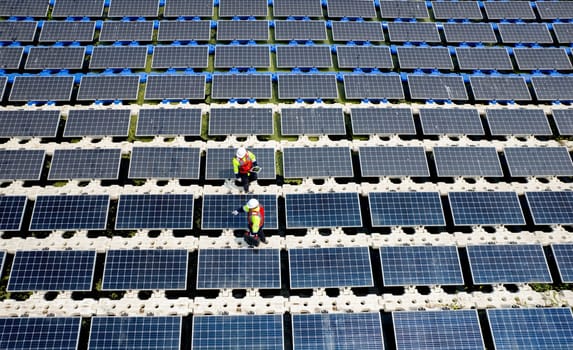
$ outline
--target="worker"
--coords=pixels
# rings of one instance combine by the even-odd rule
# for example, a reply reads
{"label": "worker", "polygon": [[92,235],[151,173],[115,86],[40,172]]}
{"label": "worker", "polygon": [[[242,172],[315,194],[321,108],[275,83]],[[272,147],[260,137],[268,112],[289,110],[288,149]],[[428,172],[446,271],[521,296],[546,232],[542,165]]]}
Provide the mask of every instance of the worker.
{"label": "worker", "polygon": [[245,234],[244,238],[247,243],[251,246],[259,246],[259,241],[266,244],[267,242],[266,238],[263,231],[264,221],[264,208],[257,199],[251,197],[246,204],[232,211],[232,215],[238,215],[241,211],[247,213],[248,230]]}
{"label": "worker", "polygon": [[258,177],[256,172],[257,164],[256,158],[254,154],[243,147],[237,149],[235,156],[232,160],[233,170],[236,180],[235,184],[238,186],[242,186],[246,193],[249,189],[249,182],[256,181]]}

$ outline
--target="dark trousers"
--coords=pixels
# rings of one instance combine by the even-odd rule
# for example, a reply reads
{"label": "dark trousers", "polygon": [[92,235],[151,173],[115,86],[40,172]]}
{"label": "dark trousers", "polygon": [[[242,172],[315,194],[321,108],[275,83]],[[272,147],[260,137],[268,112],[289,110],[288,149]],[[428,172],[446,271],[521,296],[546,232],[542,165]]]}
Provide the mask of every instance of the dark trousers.
{"label": "dark trousers", "polygon": [[239,173],[239,177],[240,181],[239,186],[243,186],[244,190],[247,191],[249,190],[249,183],[253,181],[256,181],[257,179],[258,178],[256,173],[252,172],[253,173],[245,174]]}
{"label": "dark trousers", "polygon": [[255,234],[258,235],[259,240],[255,240],[254,235],[255,235],[252,231],[250,226],[249,229],[250,235],[245,234],[244,240],[250,245],[258,246],[259,241],[265,242],[266,238],[264,234],[263,227],[260,227],[258,232]]}

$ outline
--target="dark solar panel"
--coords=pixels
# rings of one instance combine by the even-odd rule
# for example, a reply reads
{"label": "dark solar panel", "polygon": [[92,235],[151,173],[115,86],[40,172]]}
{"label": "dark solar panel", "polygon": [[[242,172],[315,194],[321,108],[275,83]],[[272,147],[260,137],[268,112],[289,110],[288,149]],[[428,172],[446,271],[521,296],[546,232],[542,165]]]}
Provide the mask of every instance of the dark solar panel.
{"label": "dark solar panel", "polygon": [[336,46],[336,52],[339,68],[386,68],[391,69],[393,66],[392,58],[389,47],[373,46]]}
{"label": "dark solar panel", "polygon": [[60,111],[36,110],[37,111],[28,110],[12,110],[14,111],[4,110],[0,112],[0,125],[3,125],[0,129],[0,136],[5,137],[55,137],[56,135],[60,119]]}
{"label": "dark solar panel", "polygon": [[346,17],[351,18],[376,18],[376,10],[373,1],[357,1],[349,2],[346,0],[329,0],[327,3],[327,12],[329,18],[342,18]]}
{"label": "dark solar panel", "polygon": [[34,41],[35,33],[36,35],[37,22],[33,21],[0,21],[0,41],[9,42],[30,42]]}
{"label": "dark solar panel", "polygon": [[179,147],[172,147],[133,147],[131,154],[129,172],[128,178],[178,179],[199,179],[201,153],[199,148]]}
{"label": "dark solar panel", "polygon": [[132,22],[118,21],[104,21],[101,30],[99,38],[99,42],[114,41],[130,41],[146,42],[152,40],[154,23],[153,21],[136,21]]}
{"label": "dark solar panel", "polygon": [[164,41],[209,41],[211,34],[211,22],[207,20],[199,21],[167,21],[159,21],[159,26],[157,40],[161,42]]}
{"label": "dark solar panel", "polygon": [[552,112],[553,118],[557,127],[558,131],[560,135],[573,135],[573,109],[553,109]]}
{"label": "dark solar panel", "polygon": [[186,281],[188,266],[188,254],[186,250],[150,249],[146,250],[132,249],[130,250],[110,250],[106,252],[106,257],[103,275],[102,290],[182,290],[186,289]]}
{"label": "dark solar panel", "polygon": [[559,275],[563,283],[569,283],[573,282],[573,244],[566,243],[564,244],[552,244],[551,247],[558,269]]}
{"label": "dark solar panel", "polygon": [[435,23],[426,23],[418,22],[414,23],[404,22],[389,22],[388,27],[389,37],[391,42],[418,42],[439,43],[441,40]]}
{"label": "dark solar panel", "polygon": [[468,100],[468,96],[462,76],[438,76],[426,75],[408,74],[408,83],[410,94],[412,99],[417,99],[428,100],[432,99],[445,100]]}
{"label": "dark solar panel", "polygon": [[246,213],[235,216],[230,213],[234,210],[244,205],[251,198],[256,198],[265,211],[264,224],[264,229],[278,229],[278,223],[277,198],[275,195],[237,195],[225,194],[221,195],[215,194],[205,194],[203,198],[203,202],[201,222],[201,229],[206,230],[231,229],[248,229]]}
{"label": "dark solar panel", "polygon": [[206,77],[203,75],[149,75],[147,78],[146,88],[144,98],[147,100],[161,100],[166,99],[181,100],[185,100],[189,99],[194,100],[204,100],[205,96],[205,89]]}
{"label": "dark solar panel", "polygon": [[1,150],[0,151],[0,180],[39,180],[43,167],[45,156],[44,150]]}
{"label": "dark solar panel", "polygon": [[70,110],[67,117],[63,137],[102,136],[128,136],[130,120],[130,110],[106,109],[98,109],[94,110]]}
{"label": "dark solar panel", "polygon": [[[259,249],[255,250],[233,249],[199,249],[197,269],[197,289],[225,289],[254,288],[277,289],[281,289],[281,274],[280,253],[280,249]],[[252,269],[244,267],[246,266],[257,267]]]}
{"label": "dark solar panel", "polygon": [[269,135],[273,134],[274,129],[273,114],[271,108],[213,108],[210,110],[209,125],[209,135]]}
{"label": "dark solar panel", "polygon": [[70,101],[74,82],[74,76],[17,76],[14,80],[8,101],[15,102],[44,101]]}
{"label": "dark solar panel", "polygon": [[304,41],[308,40],[321,41],[327,40],[327,35],[325,21],[298,21],[276,20],[275,23],[275,40],[280,41],[300,40]]}
{"label": "dark solar panel", "polygon": [[251,21],[243,21],[219,20],[217,23],[217,40],[222,41],[226,41],[239,40],[243,41],[247,40],[260,41],[267,41],[269,38],[269,25],[268,21],[261,20]]}
{"label": "dark solar panel", "polygon": [[498,28],[502,42],[506,44],[519,43],[528,43],[549,44],[554,43],[546,24],[542,23],[499,23]]}
{"label": "dark solar panel", "polygon": [[39,38],[39,42],[43,43],[46,42],[92,42],[93,40],[96,26],[96,22],[93,21],[83,22],[53,21],[47,21],[43,23]]}
{"label": "dark solar panel", "polygon": [[267,0],[219,0],[219,17],[266,17],[268,13]]}
{"label": "dark solar panel", "polygon": [[455,48],[456,56],[460,70],[514,70],[507,50],[504,48],[489,47],[485,48],[465,48],[460,47]]}
{"label": "dark solar panel", "polygon": [[524,78],[520,77],[492,76],[470,76],[470,84],[475,100],[500,100],[523,101],[531,100],[531,95]]}
{"label": "dark solar panel", "polygon": [[12,292],[29,291],[90,291],[92,287],[96,256],[96,251],[78,250],[67,250],[57,251],[40,250],[36,251],[17,251],[14,258],[8,282],[7,290]]}
{"label": "dark solar panel", "polygon": [[359,148],[360,162],[361,173],[363,177],[377,177],[386,176],[390,177],[413,176],[419,176],[424,177],[430,175],[427,161],[425,151],[422,147],[405,147],[401,146],[397,147],[364,146]]}
{"label": "dark solar panel", "polygon": [[352,161],[350,149],[347,147],[287,147],[282,150],[283,164],[283,174],[285,178],[316,178],[339,177],[353,177]]}
{"label": "dark solar panel", "polygon": [[25,65],[25,69],[29,70],[40,69],[81,69],[83,65],[85,49],[84,47],[31,47]]}
{"label": "dark solar panel", "polygon": [[211,98],[216,99],[270,99],[272,96],[272,87],[271,76],[266,74],[216,74],[212,76]]}
{"label": "dark solar panel", "polygon": [[354,74],[344,74],[344,88],[346,99],[392,99],[399,100],[405,98],[401,78],[398,74],[380,75]]}
{"label": "dark solar panel", "polygon": [[286,228],[300,228],[341,227],[362,227],[362,220],[360,212],[359,193],[352,192],[336,193],[331,192],[329,193],[315,193],[285,194],[286,206]]}
{"label": "dark solar panel", "polygon": [[399,63],[401,69],[436,69],[453,70],[453,65],[448,48],[444,47],[398,47],[397,51]]}
{"label": "dark solar panel", "polygon": [[[217,180],[232,179],[234,176],[231,161],[235,156],[236,150],[235,148],[207,148],[205,178],[208,180]],[[275,158],[275,148],[248,148],[255,155],[258,165],[261,169],[257,175],[259,179],[276,179]]]}
{"label": "dark solar panel", "polygon": [[81,317],[5,317],[0,319],[0,348],[5,349],[16,349],[20,350],[45,349],[76,350],[78,346],[80,330],[82,321]]}
{"label": "dark solar panel", "polygon": [[527,192],[525,193],[528,205],[533,218],[533,220],[536,225],[558,224],[564,224],[568,225],[573,224],[573,192],[563,191],[543,191],[541,192]]}
{"label": "dark solar panel", "polygon": [[217,45],[215,48],[215,55],[214,64],[215,68],[228,68],[239,67],[248,68],[252,67],[257,68],[265,68],[270,67],[270,50],[269,46],[255,46],[251,45],[247,46],[241,46],[233,45],[227,46]]}
{"label": "dark solar panel", "polygon": [[454,177],[458,176],[467,177],[479,176],[488,177],[503,177],[503,173],[497,152],[495,147],[433,147],[434,160],[436,164],[438,177]]}
{"label": "dark solar panel", "polygon": [[213,10],[214,0],[195,0],[191,1],[187,0],[166,0],[165,2],[163,15],[166,17],[209,17],[209,18],[213,16]]}
{"label": "dark solar panel", "polygon": [[458,1],[454,2],[442,1],[431,1],[434,16],[436,20],[460,19],[464,19],[481,20],[483,17],[479,5],[477,1]]}
{"label": "dark solar panel", "polygon": [[191,109],[185,108],[169,109],[159,108],[153,109],[140,109],[137,123],[136,136],[174,136],[178,135],[191,136],[199,136],[201,133],[201,127],[202,111],[199,109]]}
{"label": "dark solar panel", "polygon": [[380,1],[380,12],[382,18],[392,18],[390,19],[399,18],[429,18],[429,14],[426,5],[425,1],[397,1],[388,0],[384,1]]}
{"label": "dark solar panel", "polygon": [[325,68],[332,67],[333,64],[331,54],[331,50],[329,46],[276,46],[276,52],[277,68]]}
{"label": "dark solar panel", "polygon": [[487,1],[483,3],[483,4],[488,20],[516,19],[529,20],[535,20],[536,16],[531,7],[529,2],[525,1],[501,2],[495,2]]}
{"label": "dark solar panel", "polygon": [[540,49],[530,48],[514,48],[513,52],[517,62],[519,69],[524,70],[572,70],[573,67],[564,48],[544,48]]}
{"label": "dark solar panel", "polygon": [[22,47],[0,47],[0,69],[18,69],[20,65],[21,60],[23,56],[24,48]]}
{"label": "dark solar panel", "polygon": [[0,16],[7,17],[15,16],[16,17],[46,17],[47,15],[50,2],[49,0],[7,0],[0,3]]}
{"label": "dark solar panel", "polygon": [[516,192],[450,192],[448,196],[451,209],[455,225],[524,225],[525,221]]}
{"label": "dark solar panel", "polygon": [[[370,214],[373,227],[384,227],[399,226],[403,227],[424,226],[445,226],[445,221],[440,196],[438,192],[371,192],[368,196],[369,200]],[[383,258],[384,278],[384,285],[397,285],[420,284],[422,279],[427,278],[429,279],[437,277],[435,273],[430,273],[407,271],[407,264],[399,264],[401,268],[397,266],[390,266],[391,262],[387,261],[389,266],[384,266],[384,260]],[[417,282],[396,282],[400,277],[400,273],[407,273],[411,279],[417,274],[419,279]],[[418,267],[415,260],[408,260],[415,266],[409,266],[409,268],[414,269]],[[443,284],[444,282],[439,283],[435,281],[429,284]]]}
{"label": "dark solar panel", "polygon": [[543,110],[539,109],[486,109],[487,122],[492,135],[553,135],[546,116]]}
{"label": "dark solar panel", "polygon": [[478,110],[476,109],[446,108],[421,108],[419,111],[422,128],[424,135],[484,135],[485,133]]}
{"label": "dark solar panel", "polygon": [[573,23],[556,23],[552,25],[554,33],[555,33],[558,43],[563,44],[573,43]]}
{"label": "dark solar panel", "polygon": [[147,56],[147,46],[99,46],[94,47],[91,55],[89,69],[132,68],[141,69],[145,68]]}
{"label": "dark solar panel", "polygon": [[[25,196],[0,196],[0,230],[5,231],[20,231],[22,222],[27,199]],[[4,260],[4,255],[2,258],[2,265]]]}
{"label": "dark solar panel", "polygon": [[134,6],[133,0],[111,0],[108,9],[108,17],[157,17],[159,10],[159,0],[138,0],[137,4],[138,5]]}
{"label": "dark solar panel", "polygon": [[558,1],[540,1],[535,3],[538,12],[542,20],[552,20],[559,19],[568,20],[573,17],[573,3],[564,1],[556,2]]}
{"label": "dark solar panel", "polygon": [[139,76],[135,75],[122,75],[118,76],[84,76],[82,77],[78,91],[77,100],[81,101],[90,100],[136,100],[138,96],[139,86]]}
{"label": "dark solar panel", "polygon": [[540,76],[538,77],[531,77],[532,85],[538,100],[545,101],[563,100],[564,101],[573,100],[573,76]]}
{"label": "dark solar panel", "polygon": [[351,108],[350,111],[352,127],[352,133],[355,135],[383,134],[395,134],[412,135],[416,134],[415,126],[411,109],[407,108]]}
{"label": "dark solar panel", "polygon": [[504,152],[511,176],[514,177],[540,176],[569,176],[573,175],[573,165],[567,147],[505,147]]}
{"label": "dark solar panel", "polygon": [[153,52],[152,68],[155,69],[183,68],[208,68],[209,46],[155,46]]}
{"label": "dark solar panel", "polygon": [[120,195],[118,204],[115,230],[122,230],[145,229],[193,229],[193,194],[161,194],[157,195],[147,194],[142,195]]}
{"label": "dark solar panel", "polygon": [[3,100],[5,91],[6,90],[6,86],[8,81],[8,77],[4,76],[0,77],[0,101]]}
{"label": "dark solar panel", "polygon": [[278,99],[334,99],[338,98],[338,91],[336,77],[334,74],[278,74]]}
{"label": "dark solar panel", "polygon": [[321,4],[321,0],[273,0],[273,11],[274,17],[322,17],[323,15]]}
{"label": "dark solar panel", "polygon": [[119,170],[121,159],[121,149],[56,149],[51,160],[50,169],[48,177],[49,180],[64,180],[73,179],[80,180],[103,179],[117,179],[119,175]]}
{"label": "dark solar panel", "polygon": [[383,41],[385,40],[383,30],[380,22],[364,22],[342,21],[334,21],[331,23],[332,27],[332,35],[333,41],[356,41],[360,42]]}
{"label": "dark solar panel", "polygon": [[101,17],[103,14],[105,0],[57,0],[53,6],[52,15],[54,17]]}
{"label": "dark solar panel", "polygon": [[444,23],[443,28],[445,36],[447,42],[452,43],[496,43],[497,39],[494,31],[490,23]]}
{"label": "dark solar panel", "polygon": [[301,135],[305,134],[316,135],[345,135],[346,133],[343,110],[340,108],[281,108],[281,135]]}
{"label": "dark solar panel", "polygon": [[51,196],[37,196],[30,225],[30,231],[47,230],[76,230],[105,229],[109,204],[109,195],[59,195]]}

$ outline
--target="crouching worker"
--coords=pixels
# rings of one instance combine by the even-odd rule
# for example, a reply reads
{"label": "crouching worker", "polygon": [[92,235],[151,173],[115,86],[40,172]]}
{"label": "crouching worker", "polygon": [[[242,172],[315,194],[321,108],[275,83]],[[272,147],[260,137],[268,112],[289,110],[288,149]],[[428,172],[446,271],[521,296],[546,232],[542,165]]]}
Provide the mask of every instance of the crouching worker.
{"label": "crouching worker", "polygon": [[259,246],[259,241],[266,244],[267,242],[266,238],[263,231],[264,221],[264,210],[263,206],[259,203],[257,199],[252,198],[243,206],[232,211],[232,215],[238,215],[241,211],[247,213],[248,230],[245,234],[244,238],[249,246]]}

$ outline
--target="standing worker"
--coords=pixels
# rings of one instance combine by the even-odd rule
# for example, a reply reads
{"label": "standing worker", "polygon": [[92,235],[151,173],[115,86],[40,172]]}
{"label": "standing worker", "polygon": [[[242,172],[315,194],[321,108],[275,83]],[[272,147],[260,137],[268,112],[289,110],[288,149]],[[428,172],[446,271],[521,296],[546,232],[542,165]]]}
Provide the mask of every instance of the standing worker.
{"label": "standing worker", "polygon": [[250,245],[258,246],[260,241],[266,244],[267,242],[266,238],[263,231],[264,221],[264,207],[259,203],[257,199],[251,198],[245,205],[232,211],[232,215],[238,215],[240,211],[246,212],[249,230],[245,234],[244,240]]}
{"label": "standing worker", "polygon": [[256,181],[258,177],[256,172],[257,164],[256,158],[254,154],[242,147],[237,149],[235,157],[232,160],[233,167],[233,171],[237,180],[241,180],[234,183],[238,186],[242,186],[246,193],[249,189],[249,182]]}

